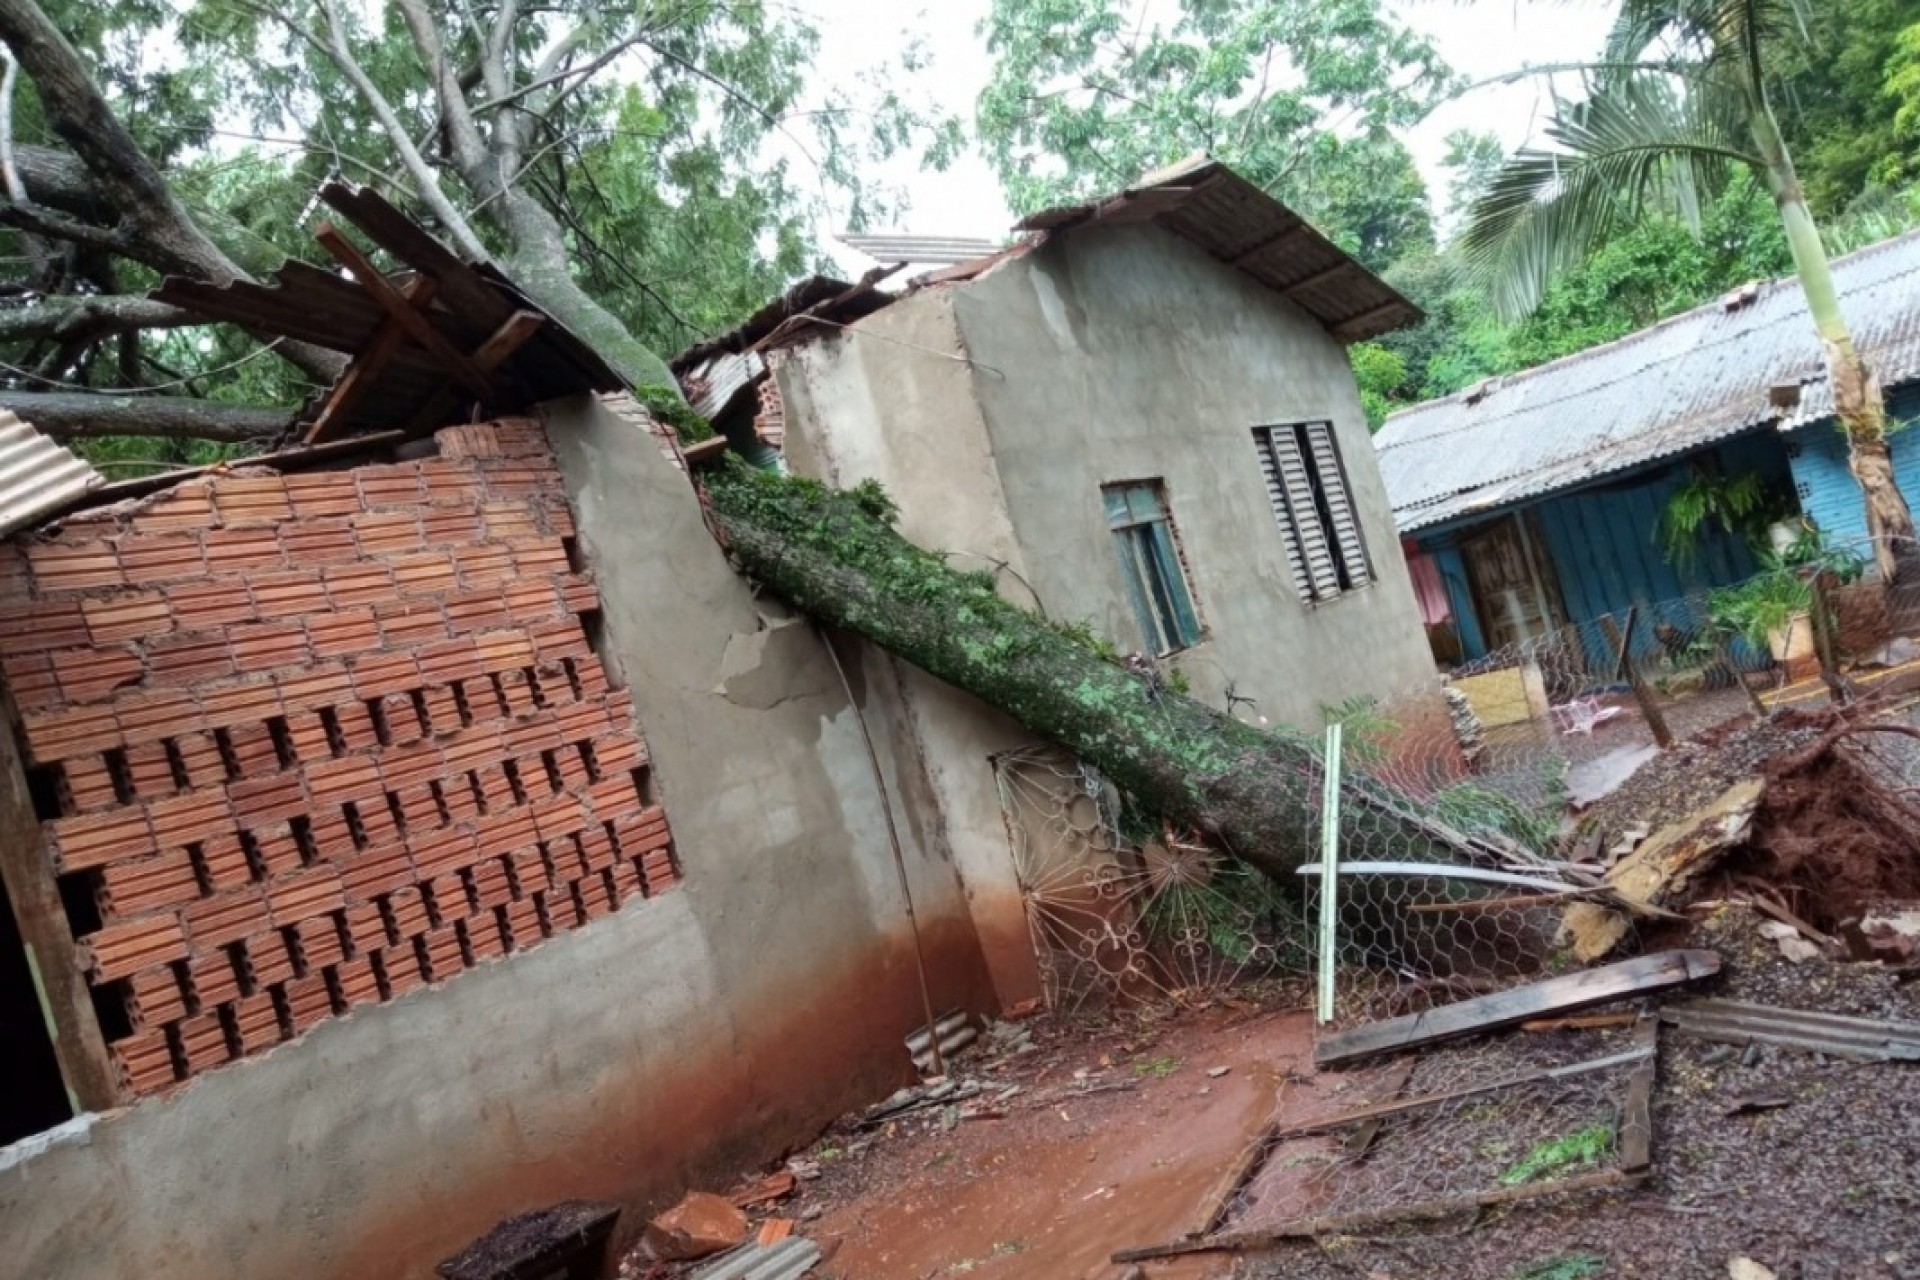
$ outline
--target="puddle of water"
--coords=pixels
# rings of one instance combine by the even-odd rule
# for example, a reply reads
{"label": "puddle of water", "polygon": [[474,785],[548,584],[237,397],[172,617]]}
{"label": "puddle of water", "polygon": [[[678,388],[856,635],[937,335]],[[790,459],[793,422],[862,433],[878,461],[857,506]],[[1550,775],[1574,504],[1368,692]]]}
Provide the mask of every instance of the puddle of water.
{"label": "puddle of water", "polygon": [[1569,803],[1576,809],[1584,809],[1616,791],[1643,765],[1659,754],[1658,746],[1650,745],[1621,747],[1568,768],[1566,776]]}

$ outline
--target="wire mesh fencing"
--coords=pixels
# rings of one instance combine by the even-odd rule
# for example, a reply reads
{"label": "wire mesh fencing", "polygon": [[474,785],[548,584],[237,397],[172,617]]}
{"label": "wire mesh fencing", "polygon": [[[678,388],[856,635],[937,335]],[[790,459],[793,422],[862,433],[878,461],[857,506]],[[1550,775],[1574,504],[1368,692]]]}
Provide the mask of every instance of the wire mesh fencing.
{"label": "wire mesh fencing", "polygon": [[1097,771],[1055,748],[1031,747],[995,757],[995,774],[1034,951],[1049,1008],[1068,1012],[1112,999],[1202,997],[1275,972],[1302,973],[1308,968],[1307,939],[1287,887],[1193,839],[1165,830],[1124,830],[1119,799]]}
{"label": "wire mesh fencing", "polygon": [[1571,1034],[1525,1035],[1468,1044],[1390,1063],[1329,1088],[1326,1080],[1281,1099],[1280,1114],[1301,1117],[1265,1131],[1218,1188],[1206,1235],[1276,1237],[1356,1233],[1540,1196],[1622,1184],[1646,1167],[1652,1134],[1649,1107],[1654,1049],[1650,1025]]}

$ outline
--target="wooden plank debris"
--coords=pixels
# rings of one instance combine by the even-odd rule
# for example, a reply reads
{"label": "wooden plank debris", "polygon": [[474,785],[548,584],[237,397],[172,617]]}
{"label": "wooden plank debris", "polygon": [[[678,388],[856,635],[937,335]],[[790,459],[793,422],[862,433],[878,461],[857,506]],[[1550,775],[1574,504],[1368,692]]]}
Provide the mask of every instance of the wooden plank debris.
{"label": "wooden plank debris", "polygon": [[1629,1172],[1643,1172],[1651,1167],[1652,1118],[1651,1101],[1657,1071],[1658,1015],[1646,1011],[1638,1017],[1634,1039],[1636,1049],[1642,1056],[1629,1079],[1620,1128],[1619,1147],[1620,1167]]}
{"label": "wooden plank debris", "polygon": [[1549,1015],[1573,1013],[1637,996],[1662,991],[1710,977],[1720,970],[1720,956],[1707,950],[1678,950],[1640,957],[1506,991],[1382,1021],[1320,1038],[1314,1056],[1318,1067],[1344,1066],[1369,1058],[1488,1031],[1500,1030]]}
{"label": "wooden plank debris", "polygon": [[1598,1058],[1506,1077],[1456,1089],[1373,1105],[1275,1130],[1271,1140],[1276,1142],[1328,1132],[1356,1124],[1368,1123],[1439,1106],[1483,1094],[1538,1083],[1555,1081],[1644,1061],[1651,1051],[1646,1047],[1637,1045],[1632,1049]]}
{"label": "wooden plank debris", "polygon": [[1736,1045],[1765,1044],[1866,1061],[1920,1061],[1920,1024],[1875,1020],[1809,1012],[1717,999],[1701,999],[1662,1007],[1659,1018],[1678,1029],[1703,1038]]}
{"label": "wooden plank debris", "polygon": [[1271,1248],[1285,1241],[1351,1233],[1408,1221],[1442,1218],[1468,1211],[1590,1191],[1631,1189],[1645,1181],[1648,1173],[1611,1169],[1549,1182],[1500,1188],[1400,1207],[1305,1220],[1275,1229],[1208,1236],[1116,1251],[1109,1260],[1119,1265],[1208,1252],[1246,1253]]}

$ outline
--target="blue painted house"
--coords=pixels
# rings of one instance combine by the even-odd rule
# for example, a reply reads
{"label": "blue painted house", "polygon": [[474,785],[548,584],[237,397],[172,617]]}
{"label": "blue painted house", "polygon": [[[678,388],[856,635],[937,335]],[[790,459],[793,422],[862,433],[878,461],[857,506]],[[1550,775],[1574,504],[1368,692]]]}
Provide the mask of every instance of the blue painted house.
{"label": "blue painted house", "polygon": [[[1759,568],[1750,547],[1722,533],[1704,538],[1691,565],[1671,565],[1658,543],[1659,520],[1671,495],[1702,470],[1730,477],[1754,471],[1779,493],[1789,493],[1831,541],[1865,545],[1865,517],[1833,411],[1820,349],[1798,284],[1792,278],[1760,284],[1605,345],[1394,414],[1375,438],[1381,469],[1437,657],[1446,662],[1471,659],[1636,605],[1641,615],[1689,629],[1701,622],[1689,596],[1751,576]],[[1920,231],[1836,259],[1833,275],[1858,344],[1881,377],[1895,422],[1920,418]],[[1920,505],[1920,431],[1895,433],[1892,450],[1899,485]],[[1637,644],[1653,645],[1650,627],[1638,632]]]}

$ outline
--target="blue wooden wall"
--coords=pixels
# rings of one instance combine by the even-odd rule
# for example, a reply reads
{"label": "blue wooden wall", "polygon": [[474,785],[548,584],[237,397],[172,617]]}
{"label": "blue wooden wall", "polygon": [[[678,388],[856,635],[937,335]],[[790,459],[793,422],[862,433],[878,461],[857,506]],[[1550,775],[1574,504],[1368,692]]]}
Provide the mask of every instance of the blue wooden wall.
{"label": "blue wooden wall", "polygon": [[[1717,530],[1703,538],[1696,560],[1683,571],[1670,563],[1659,545],[1659,523],[1669,497],[1692,475],[1689,458],[1626,474],[1581,490],[1546,497],[1530,505],[1570,623],[1584,623],[1637,606],[1641,623],[1635,630],[1635,650],[1655,648],[1651,623],[1659,619],[1690,630],[1703,622],[1691,597],[1751,576],[1759,567],[1751,550],[1740,540]],[[1485,656],[1485,643],[1475,619],[1458,541],[1487,523],[1482,519],[1415,535],[1422,549],[1434,555],[1448,587],[1464,650],[1469,657]],[[1778,436],[1765,430],[1717,445],[1718,463],[1726,475],[1759,470],[1783,490],[1792,483],[1785,450]]]}
{"label": "blue wooden wall", "polygon": [[[1836,422],[1829,420],[1804,427],[1785,437],[1793,477],[1803,512],[1813,519],[1832,544],[1849,545],[1871,560],[1866,550],[1866,520],[1860,492],[1847,467],[1847,448]],[[1920,502],[1920,424],[1896,431],[1890,441],[1896,481],[1911,503]],[[1898,424],[1920,417],[1920,387],[1909,387],[1889,398],[1889,415]]]}

